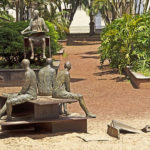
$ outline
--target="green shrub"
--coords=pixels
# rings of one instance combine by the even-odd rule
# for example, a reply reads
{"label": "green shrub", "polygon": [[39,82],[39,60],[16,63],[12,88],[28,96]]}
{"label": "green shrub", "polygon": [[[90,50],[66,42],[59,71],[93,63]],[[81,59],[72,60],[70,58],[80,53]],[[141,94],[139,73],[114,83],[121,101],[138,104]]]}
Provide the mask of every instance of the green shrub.
{"label": "green shrub", "polygon": [[[28,26],[29,22],[13,22],[9,23],[1,23],[0,26],[0,56],[5,59],[3,59],[6,64],[7,65],[11,66],[15,64],[18,64],[23,58],[24,51],[24,47],[23,36],[21,35],[21,31],[25,29]],[[56,32],[53,24],[49,22],[46,22],[47,25],[49,29],[49,33],[46,34],[49,35],[51,40],[51,45],[52,53],[56,53],[56,51],[60,49],[60,44],[59,46],[58,41],[59,37],[57,32]],[[38,48],[36,51],[37,54],[38,52],[38,55],[42,56],[42,48]],[[30,48],[27,52],[29,55],[27,55],[28,59],[30,56]],[[47,51],[48,53],[48,50]]]}
{"label": "green shrub", "polygon": [[57,52],[61,47],[58,42],[59,36],[58,32],[55,30],[54,24],[53,24],[50,22],[46,21],[46,24],[49,29],[49,33],[48,31],[47,35],[50,36],[51,42],[51,46],[52,52],[53,54]]}
{"label": "green shrub", "polygon": [[16,23],[13,22],[9,23],[4,23],[0,25],[0,55],[8,62],[10,66],[14,64],[15,63],[19,63],[23,58],[23,53],[24,49],[23,42],[23,35],[22,37],[21,32],[26,26],[27,28],[27,23],[23,22],[18,22]]}
{"label": "green shrub", "polygon": [[116,68],[118,68],[120,72],[128,65],[132,66],[135,71],[141,71],[150,68],[150,25],[149,27],[150,21],[150,11],[149,13],[141,15],[133,16],[129,15],[125,15],[121,18],[114,21],[109,25],[105,28],[101,36],[102,43],[99,49],[99,51],[101,54],[101,63],[105,62],[103,61],[107,59],[111,62],[110,63],[111,67]]}

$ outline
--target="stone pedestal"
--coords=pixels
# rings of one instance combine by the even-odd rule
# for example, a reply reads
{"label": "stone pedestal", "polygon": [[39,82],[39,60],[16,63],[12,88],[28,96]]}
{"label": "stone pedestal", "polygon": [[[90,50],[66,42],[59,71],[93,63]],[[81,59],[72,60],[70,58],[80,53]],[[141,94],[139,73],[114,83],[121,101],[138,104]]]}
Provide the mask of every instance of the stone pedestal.
{"label": "stone pedestal", "polygon": [[53,104],[41,105],[35,104],[34,107],[34,119],[39,120],[56,119],[59,118],[59,104]]}
{"label": "stone pedestal", "polygon": [[39,121],[31,120],[13,121],[5,122],[1,123],[1,127],[2,131],[10,131],[26,129],[32,129],[36,131],[45,131],[50,133],[63,132],[87,132],[87,119],[83,117],[79,118],[79,117],[74,118],[64,117],[60,117],[59,119],[47,120],[46,121],[44,120]]}
{"label": "stone pedestal", "polygon": [[[31,105],[33,109],[33,115],[25,118],[15,118],[11,121],[2,122],[1,125],[2,132],[3,131],[10,130],[16,130],[31,129],[31,128],[36,131],[47,131],[51,133],[60,132],[87,132],[87,118],[85,117],[72,117],[60,116],[59,113],[59,105],[65,103],[70,103],[77,102],[77,100],[69,99],[56,99],[52,98],[49,96],[38,96],[37,100],[33,100],[19,105],[15,105],[18,106],[25,105],[25,104],[30,106]],[[6,100],[6,98],[4,97],[0,97],[0,105],[4,105],[3,104]],[[17,113],[20,114],[20,109],[16,107],[16,110],[13,110]],[[26,112],[26,107],[24,107],[24,112]]]}

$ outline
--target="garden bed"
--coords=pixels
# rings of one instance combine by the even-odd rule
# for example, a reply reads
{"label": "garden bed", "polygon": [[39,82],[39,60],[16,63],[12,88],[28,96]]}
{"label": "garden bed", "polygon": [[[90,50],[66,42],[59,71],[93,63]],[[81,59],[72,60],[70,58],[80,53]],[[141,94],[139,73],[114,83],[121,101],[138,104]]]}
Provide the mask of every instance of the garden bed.
{"label": "garden bed", "polygon": [[134,87],[140,89],[150,89],[150,77],[147,77],[139,73],[135,72],[130,69],[132,68],[128,66],[125,68],[125,72],[130,78],[130,80],[133,86]]}
{"label": "garden bed", "polygon": [[[21,86],[23,85],[25,76],[24,77],[25,70],[23,69],[0,69],[0,87],[13,86]],[[56,73],[59,67],[60,63],[60,61],[59,60],[55,60],[53,63],[53,68],[56,69]],[[32,69],[35,71],[36,75],[39,73],[37,72],[41,69]]]}
{"label": "garden bed", "polygon": [[61,44],[59,45],[66,46],[68,41],[67,39],[66,39],[64,40],[59,40],[57,41]]}

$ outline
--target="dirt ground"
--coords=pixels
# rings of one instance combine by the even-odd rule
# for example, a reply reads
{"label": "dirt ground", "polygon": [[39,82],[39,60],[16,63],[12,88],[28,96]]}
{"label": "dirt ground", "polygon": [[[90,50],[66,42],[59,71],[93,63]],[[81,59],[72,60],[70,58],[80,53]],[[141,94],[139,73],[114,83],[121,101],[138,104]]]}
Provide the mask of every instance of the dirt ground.
{"label": "dirt ground", "polygon": [[[93,113],[97,115],[97,119],[88,119],[88,134],[71,133],[67,134],[63,133],[51,134],[36,134],[32,132],[24,133],[18,133],[0,134],[0,150],[8,150],[6,149],[15,150],[81,150],[145,150],[150,150],[150,133],[132,134],[121,134],[120,141],[107,135],[107,125],[113,120],[117,120],[132,126],[138,129],[142,129],[146,125],[150,124],[150,120],[149,116],[150,112],[150,94],[149,89],[134,89],[130,83],[125,77],[124,75],[120,75],[116,70],[109,69],[108,62],[105,62],[103,70],[99,68],[99,54],[97,54],[97,49],[101,44],[88,44],[90,45],[84,44],[76,46],[66,46],[65,49],[64,59],[61,63],[60,69],[62,69],[64,62],[69,60],[72,64],[71,75],[71,90],[75,93],[79,93],[83,95],[88,108]],[[86,142],[82,140],[79,136],[87,136],[91,137],[93,135],[98,136],[103,139],[107,139],[109,141],[96,141]],[[70,112],[76,112],[82,114],[84,114],[80,107],[78,103],[73,104],[69,104],[68,108]],[[12,88],[0,88],[0,95],[4,92],[8,93],[12,92],[16,92],[21,89],[17,87]]]}

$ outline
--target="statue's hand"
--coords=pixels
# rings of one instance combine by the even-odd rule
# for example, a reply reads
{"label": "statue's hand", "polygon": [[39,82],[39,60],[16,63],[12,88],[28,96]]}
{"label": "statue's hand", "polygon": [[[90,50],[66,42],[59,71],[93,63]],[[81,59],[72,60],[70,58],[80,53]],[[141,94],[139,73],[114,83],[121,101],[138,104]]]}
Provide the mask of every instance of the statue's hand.
{"label": "statue's hand", "polygon": [[47,29],[46,32],[49,32],[49,29]]}
{"label": "statue's hand", "polygon": [[18,95],[21,95],[21,92],[19,92]]}
{"label": "statue's hand", "polygon": [[22,33],[20,34],[24,34],[24,30],[20,32]]}

